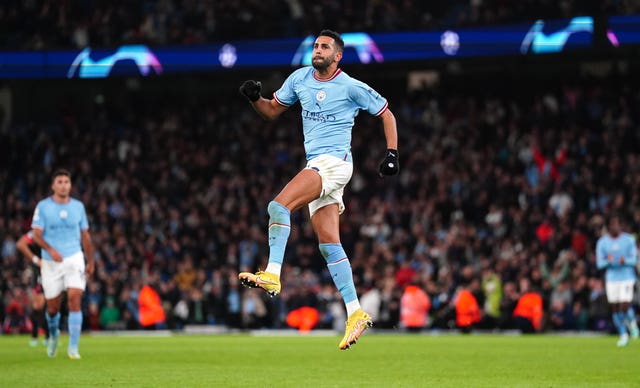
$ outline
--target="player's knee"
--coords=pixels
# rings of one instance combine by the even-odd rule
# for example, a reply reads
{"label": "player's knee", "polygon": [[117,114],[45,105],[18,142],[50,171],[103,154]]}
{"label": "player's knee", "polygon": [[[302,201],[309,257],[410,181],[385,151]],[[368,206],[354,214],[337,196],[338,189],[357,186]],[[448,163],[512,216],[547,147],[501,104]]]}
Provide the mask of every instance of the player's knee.
{"label": "player's knee", "polygon": [[289,211],[286,207],[279,203],[275,201],[271,201],[268,205],[267,209],[269,215],[272,222],[286,222],[288,223],[290,215]]}

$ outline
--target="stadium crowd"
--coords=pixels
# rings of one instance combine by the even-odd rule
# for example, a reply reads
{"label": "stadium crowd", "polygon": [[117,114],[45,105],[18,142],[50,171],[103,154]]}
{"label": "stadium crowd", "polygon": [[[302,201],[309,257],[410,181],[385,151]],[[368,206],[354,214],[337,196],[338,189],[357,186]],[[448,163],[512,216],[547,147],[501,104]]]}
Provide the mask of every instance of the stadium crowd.
{"label": "stadium crowd", "polygon": [[529,22],[539,18],[562,18],[580,15],[632,14],[640,12],[640,5],[634,0],[601,1],[597,0],[529,0],[515,1],[483,0],[459,0],[443,2],[431,2],[408,0],[393,2],[373,0],[325,0],[312,2],[296,0],[259,1],[255,0],[225,1],[203,0],[87,0],[78,1],[57,0],[7,0],[0,3],[0,46],[6,49],[33,50],[46,50],[93,47],[115,47],[123,44],[142,43],[153,45],[198,44],[234,39],[251,39],[271,37],[297,37],[316,33],[325,27],[340,31],[365,31],[372,32],[444,29],[478,25]]}
{"label": "stadium crowd", "polygon": [[[469,328],[516,329],[513,312],[520,296],[531,290],[541,294],[545,306],[541,330],[610,330],[610,316],[600,273],[595,268],[594,246],[610,213],[624,214],[628,232],[636,233],[640,227],[640,118],[634,107],[640,105],[640,93],[625,80],[607,79],[548,85],[527,96],[517,91],[517,84],[500,92],[459,91],[444,87],[425,88],[406,95],[387,95],[399,122],[401,172],[399,177],[380,179],[375,170],[384,149],[382,130],[376,119],[363,114],[357,121],[353,138],[355,173],[345,195],[346,212],[341,216],[343,245],[350,257],[363,308],[371,314],[378,328],[408,327],[401,317],[403,295],[410,289],[424,291],[428,297],[426,328],[460,327],[455,306],[461,292],[470,291],[482,312]],[[61,102],[60,116],[45,122],[15,122],[0,131],[0,167],[1,321],[19,322],[29,314],[28,294],[37,277],[37,269],[16,251],[15,241],[28,230],[35,203],[49,194],[51,172],[62,165],[73,172],[74,195],[86,204],[96,253],[96,272],[83,298],[86,329],[140,328],[137,297],[142,286],[151,285],[159,294],[167,315],[166,327],[179,330],[186,324],[224,325],[243,328],[284,328],[288,311],[307,305],[320,311],[319,328],[340,328],[345,318],[342,303],[318,250],[306,210],[292,214],[292,232],[286,252],[282,295],[271,300],[263,293],[238,287],[237,272],[261,269],[267,261],[266,206],[275,193],[303,164],[304,154],[296,109],[276,122],[263,122],[241,98],[158,98],[135,94],[97,101],[89,110]]]}

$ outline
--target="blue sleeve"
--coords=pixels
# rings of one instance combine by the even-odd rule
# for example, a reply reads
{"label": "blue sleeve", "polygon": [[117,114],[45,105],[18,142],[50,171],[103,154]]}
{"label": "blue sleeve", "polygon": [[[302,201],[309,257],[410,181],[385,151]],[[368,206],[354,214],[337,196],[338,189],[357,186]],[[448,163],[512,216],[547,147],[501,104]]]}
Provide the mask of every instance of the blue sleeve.
{"label": "blue sleeve", "polygon": [[604,249],[604,244],[602,239],[599,239],[596,246],[596,264],[598,269],[602,269],[604,268],[609,264],[606,259],[606,253]]}
{"label": "blue sleeve", "polygon": [[633,236],[629,235],[629,247],[627,253],[625,257],[625,264],[628,265],[633,266],[635,267],[637,263],[637,247],[635,238]]}
{"label": "blue sleeve", "polygon": [[84,205],[81,203],[80,202],[81,215],[80,226],[80,230],[85,230],[89,229],[88,219]]}
{"label": "blue sleeve", "polygon": [[43,205],[41,201],[40,203],[38,203],[35,209],[34,214],[32,218],[31,228],[35,228],[39,229],[44,230],[44,229],[46,225],[45,213],[43,211]]}
{"label": "blue sleeve", "polygon": [[294,72],[288,77],[280,88],[273,95],[278,103],[284,106],[290,106],[294,104],[298,101],[298,97],[296,93],[294,88],[298,73]]}
{"label": "blue sleeve", "polygon": [[357,82],[349,90],[350,97],[362,111],[364,110],[373,115],[377,116],[384,112],[388,105],[388,101],[376,91],[365,83]]}

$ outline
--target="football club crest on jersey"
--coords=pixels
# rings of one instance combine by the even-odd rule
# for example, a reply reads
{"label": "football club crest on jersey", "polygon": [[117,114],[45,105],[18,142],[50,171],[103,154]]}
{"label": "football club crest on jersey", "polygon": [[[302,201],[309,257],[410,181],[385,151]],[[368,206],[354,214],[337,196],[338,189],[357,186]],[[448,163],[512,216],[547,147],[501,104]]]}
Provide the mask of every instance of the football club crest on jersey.
{"label": "football club crest on jersey", "polygon": [[316,93],[316,99],[321,102],[322,101],[326,98],[326,92],[322,90]]}
{"label": "football club crest on jersey", "polygon": [[69,213],[65,210],[61,210],[59,214],[60,218],[64,218],[63,219],[67,218],[68,214]]}

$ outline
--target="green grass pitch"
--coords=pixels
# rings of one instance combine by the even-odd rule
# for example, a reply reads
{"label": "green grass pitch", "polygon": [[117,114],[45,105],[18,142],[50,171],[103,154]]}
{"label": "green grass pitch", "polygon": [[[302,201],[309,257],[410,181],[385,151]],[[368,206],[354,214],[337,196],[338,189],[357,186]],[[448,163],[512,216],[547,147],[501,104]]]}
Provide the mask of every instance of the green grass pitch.
{"label": "green grass pitch", "polygon": [[239,335],[176,335],[163,337],[111,336],[94,336],[84,333],[81,342],[82,360],[69,360],[66,356],[67,337],[63,335],[57,357],[49,360],[43,346],[29,348],[27,336],[0,336],[0,387],[94,387],[319,387],[606,387],[640,386],[640,341],[634,341],[625,348],[615,348],[615,336],[544,336],[478,335],[395,335],[367,334],[350,350],[340,352],[337,348],[338,336],[286,336],[282,337]]}

